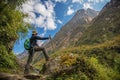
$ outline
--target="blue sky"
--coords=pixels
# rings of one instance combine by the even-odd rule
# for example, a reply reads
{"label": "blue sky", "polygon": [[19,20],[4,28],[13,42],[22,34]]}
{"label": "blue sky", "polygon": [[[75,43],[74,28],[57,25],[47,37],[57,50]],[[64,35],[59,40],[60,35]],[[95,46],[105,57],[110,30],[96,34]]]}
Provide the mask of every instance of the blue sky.
{"label": "blue sky", "polygon": [[[100,11],[106,3],[110,1],[111,0],[28,0],[21,6],[23,7],[19,10],[26,14],[28,14],[28,17],[24,18],[24,22],[29,23],[35,26],[32,26],[37,30],[40,36],[47,36],[51,35],[53,37],[56,33],[56,32],[60,31],[58,30],[73,17],[77,10],[81,9],[85,9],[89,8],[93,9],[97,11]],[[31,34],[31,30],[30,29],[28,35],[24,38],[17,40],[15,44],[14,45],[13,50],[15,54],[16,54],[20,53],[24,51],[24,47],[23,42],[24,44],[25,39],[30,38]],[[44,42],[40,41],[37,43],[40,45]]]}

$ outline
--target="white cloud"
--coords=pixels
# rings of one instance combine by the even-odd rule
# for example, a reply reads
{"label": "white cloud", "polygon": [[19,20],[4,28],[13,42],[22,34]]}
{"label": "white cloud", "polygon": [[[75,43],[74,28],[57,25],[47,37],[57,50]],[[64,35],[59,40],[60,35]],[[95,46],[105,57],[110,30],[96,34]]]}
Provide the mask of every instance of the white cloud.
{"label": "white cloud", "polygon": [[60,24],[62,24],[64,23],[60,20],[58,20],[56,21]]}
{"label": "white cloud", "polygon": [[44,5],[40,3],[37,3],[37,5],[36,3],[34,7],[35,11],[36,12],[42,14],[40,15],[45,15],[46,13],[46,9]]}
{"label": "white cloud", "polygon": [[69,6],[68,8],[67,15],[71,15],[75,12],[71,7],[73,6]]}
{"label": "white cloud", "polygon": [[46,27],[46,30],[54,30],[56,27],[54,21],[55,23],[54,19],[50,18],[47,18],[46,23],[45,25],[49,27]]}
{"label": "white cloud", "polygon": [[[44,2],[44,4],[41,4],[43,3],[39,1],[41,0],[28,0],[30,1],[26,1],[22,6],[22,7],[21,11],[25,13],[26,14],[28,14],[28,17],[24,18],[24,21],[28,23],[37,25],[37,27],[45,28],[43,29],[45,30],[54,30],[56,27],[56,22],[55,24],[56,20],[55,17],[56,17],[54,9],[55,5],[52,1],[49,0]],[[66,0],[61,0],[64,1]]]}
{"label": "white cloud", "polygon": [[86,9],[84,10],[89,9],[87,8],[93,9],[92,5],[89,3],[84,3],[83,5],[83,9]]}
{"label": "white cloud", "polygon": [[47,31],[44,31],[45,32],[39,35],[42,37],[44,37]]}
{"label": "white cloud", "polygon": [[105,1],[103,0],[88,0],[88,2],[99,3]]}
{"label": "white cloud", "polygon": [[82,3],[84,1],[82,0],[72,0],[72,3]]}
{"label": "white cloud", "polygon": [[46,22],[44,22],[45,17],[41,16],[35,19],[35,24],[40,27],[42,28],[46,27],[42,25]]}
{"label": "white cloud", "polygon": [[21,9],[22,12],[26,13],[32,11],[33,11],[33,2],[31,1],[28,2],[28,0],[26,3],[21,6],[25,9]]}
{"label": "white cloud", "polygon": [[68,0],[55,0],[55,2],[64,2],[64,3]]}

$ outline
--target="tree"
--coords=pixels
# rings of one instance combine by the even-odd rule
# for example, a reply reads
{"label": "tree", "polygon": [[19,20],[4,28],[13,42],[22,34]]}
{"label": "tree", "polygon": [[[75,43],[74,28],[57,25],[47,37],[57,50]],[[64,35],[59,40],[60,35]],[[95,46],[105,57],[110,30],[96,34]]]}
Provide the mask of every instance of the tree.
{"label": "tree", "polygon": [[[24,23],[23,20],[23,19],[25,15],[23,13],[16,9],[16,7],[20,6],[20,4],[24,1],[22,0],[2,0],[0,3],[0,45],[4,45],[6,48],[9,54],[10,51],[12,51],[12,48],[15,41],[19,38],[18,33],[26,33],[28,28],[29,28],[28,24]],[[13,5],[14,3],[14,7]]]}
{"label": "tree", "polygon": [[0,1],[0,72],[3,71],[3,72],[6,71],[4,72],[8,71],[9,72],[12,68],[18,70],[16,69],[18,66],[16,60],[16,58],[14,54],[12,53],[12,49],[15,41],[19,38],[19,34],[25,34],[27,31],[29,27],[29,24],[24,23],[23,20],[23,19],[25,16],[23,13],[16,9],[16,7],[20,7],[20,5],[25,1],[21,0],[4,0]]}

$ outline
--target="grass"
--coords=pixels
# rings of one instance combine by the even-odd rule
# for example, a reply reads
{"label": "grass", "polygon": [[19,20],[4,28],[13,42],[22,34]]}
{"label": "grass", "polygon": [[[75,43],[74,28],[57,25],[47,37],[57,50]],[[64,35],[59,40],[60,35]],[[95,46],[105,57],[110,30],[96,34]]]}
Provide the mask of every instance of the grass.
{"label": "grass", "polygon": [[17,71],[19,67],[16,60],[16,57],[12,52],[8,54],[6,48],[5,47],[1,45],[0,48],[0,72],[5,72],[12,73],[17,72]]}
{"label": "grass", "polygon": [[[86,45],[78,47],[70,48],[58,51],[51,55],[52,58],[57,58],[55,57],[61,56],[63,57],[63,63],[60,63],[66,65],[67,64],[69,65],[69,61],[71,64],[71,60],[67,59],[71,57],[65,55],[71,54],[71,53],[75,55],[77,54],[77,58],[76,60],[72,60],[72,62],[73,64],[69,66],[76,66],[75,67],[75,68],[69,72],[66,72],[66,71],[60,74],[56,74],[49,78],[47,79],[50,80],[54,80],[52,79],[57,80],[119,80],[120,78],[120,68],[119,70],[120,64],[120,36],[116,36],[118,37],[115,37],[109,41],[107,41],[101,44],[91,45]],[[64,62],[68,62],[66,63],[64,64]],[[67,60],[64,61],[64,59],[65,59]]]}

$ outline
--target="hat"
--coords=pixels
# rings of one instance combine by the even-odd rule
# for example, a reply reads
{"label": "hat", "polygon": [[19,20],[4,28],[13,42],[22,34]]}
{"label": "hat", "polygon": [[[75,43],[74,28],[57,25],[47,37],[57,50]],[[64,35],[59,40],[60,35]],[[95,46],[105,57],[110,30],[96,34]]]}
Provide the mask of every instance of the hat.
{"label": "hat", "polygon": [[37,34],[37,32],[38,31],[34,30],[33,29],[32,34]]}

